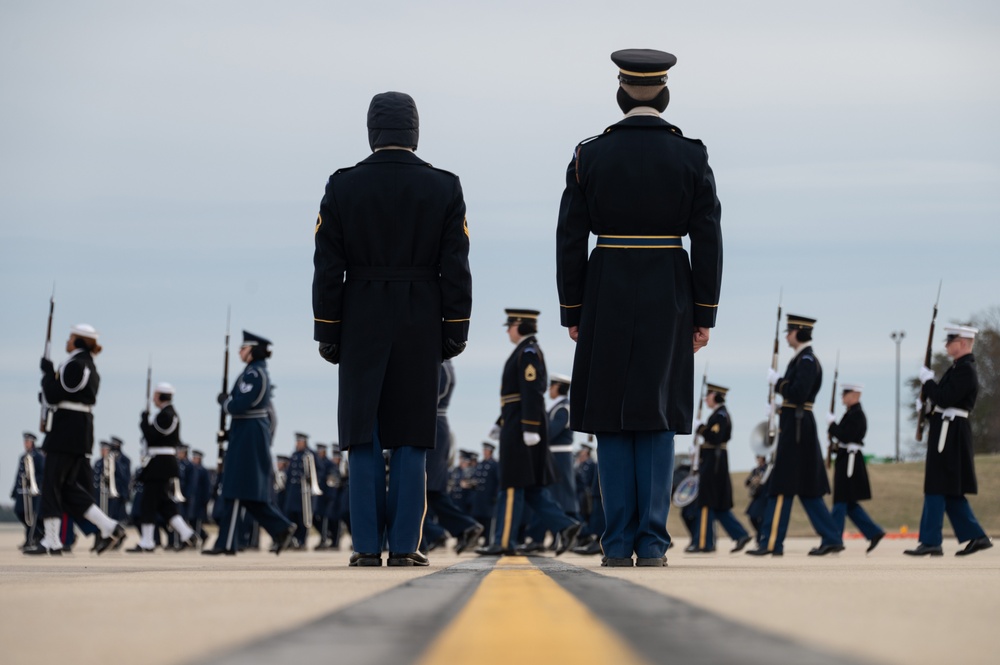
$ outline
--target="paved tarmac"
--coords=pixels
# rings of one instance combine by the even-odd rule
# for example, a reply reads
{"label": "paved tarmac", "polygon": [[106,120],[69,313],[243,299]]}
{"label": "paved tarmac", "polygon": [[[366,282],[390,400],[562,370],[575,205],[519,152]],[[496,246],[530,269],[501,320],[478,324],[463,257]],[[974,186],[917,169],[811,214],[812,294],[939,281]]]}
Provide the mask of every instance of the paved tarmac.
{"label": "paved tarmac", "polygon": [[820,558],[805,555],[814,539],[788,539],[784,558],[760,559],[726,552],[724,539],[717,554],[687,555],[671,549],[666,569],[605,569],[594,556],[484,558],[435,550],[428,568],[347,568],[348,552],[248,552],[235,557],[205,557],[192,552],[143,554],[109,553],[99,557],[86,552],[90,539],[79,543],[80,551],[61,557],[27,557],[18,552],[19,531],[2,526],[0,540],[0,662],[6,664],[59,662],[64,664],[117,662],[137,658],[145,664],[316,662],[436,665],[440,663],[675,663],[997,663],[996,617],[1000,614],[1000,546],[968,557],[955,557],[956,543],[946,543],[946,557],[912,559],[901,554],[913,540],[886,540],[868,557],[862,541],[847,541],[847,552]]}

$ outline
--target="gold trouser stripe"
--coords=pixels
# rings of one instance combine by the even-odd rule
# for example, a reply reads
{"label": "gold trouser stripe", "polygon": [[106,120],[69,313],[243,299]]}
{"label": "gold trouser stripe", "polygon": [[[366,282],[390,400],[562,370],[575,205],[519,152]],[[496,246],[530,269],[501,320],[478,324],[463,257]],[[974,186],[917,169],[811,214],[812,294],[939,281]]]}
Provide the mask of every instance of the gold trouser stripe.
{"label": "gold trouser stripe", "polygon": [[781,525],[781,516],[783,505],[783,495],[777,495],[774,514],[770,527],[770,531],[768,543],[768,551],[773,553],[778,531]]}
{"label": "gold trouser stripe", "polygon": [[701,515],[699,541],[699,548],[704,550],[705,546],[707,533],[708,519],[708,506],[703,506]]}
{"label": "gold trouser stripe", "polygon": [[514,502],[515,496],[515,488],[507,488],[507,492],[505,510],[505,518],[501,541],[501,547],[505,550],[509,549],[509,545]]}
{"label": "gold trouser stripe", "polygon": [[539,662],[539,645],[558,646],[558,661],[566,663],[605,663],[617,665],[642,665],[647,663],[582,603],[524,557],[503,557],[486,577],[464,607],[418,660],[418,665],[450,665],[473,661],[479,665],[503,665]]}

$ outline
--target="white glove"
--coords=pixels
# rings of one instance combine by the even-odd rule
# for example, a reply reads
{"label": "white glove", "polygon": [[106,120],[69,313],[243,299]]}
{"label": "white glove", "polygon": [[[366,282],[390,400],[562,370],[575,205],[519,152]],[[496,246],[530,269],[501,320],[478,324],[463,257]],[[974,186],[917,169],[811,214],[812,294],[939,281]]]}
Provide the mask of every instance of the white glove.
{"label": "white glove", "polygon": [[768,371],[767,378],[769,385],[775,385],[781,377],[779,373],[772,368],[769,368]]}
{"label": "white glove", "polygon": [[491,429],[487,437],[492,440],[499,440],[501,430],[500,425],[494,424]]}
{"label": "white glove", "polygon": [[919,379],[922,385],[929,380],[934,379],[935,375],[933,371],[926,367],[921,367],[919,374]]}
{"label": "white glove", "polygon": [[535,432],[523,432],[523,438],[524,444],[529,447],[537,445],[541,440],[540,434]]}
{"label": "white glove", "polygon": [[703,421],[699,419],[695,419],[693,422],[693,428],[692,433],[696,433],[700,427],[704,425]]}
{"label": "white glove", "polygon": [[832,424],[836,422],[837,422],[837,418],[833,412],[829,412],[826,417],[827,417],[827,420],[828,424]]}
{"label": "white glove", "polygon": [[764,416],[765,419],[769,419],[775,414],[776,410],[776,404],[767,403],[765,407]]}
{"label": "white glove", "polygon": [[924,408],[924,405],[922,401],[918,397],[915,402],[915,409],[918,414],[922,412]]}

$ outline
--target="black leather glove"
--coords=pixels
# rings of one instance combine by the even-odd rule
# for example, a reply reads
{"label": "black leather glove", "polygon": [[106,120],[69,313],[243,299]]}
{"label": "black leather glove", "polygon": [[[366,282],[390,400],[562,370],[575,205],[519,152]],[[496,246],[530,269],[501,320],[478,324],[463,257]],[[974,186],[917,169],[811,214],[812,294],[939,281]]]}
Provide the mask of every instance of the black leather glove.
{"label": "black leather glove", "polygon": [[445,337],[442,341],[442,359],[445,360],[453,358],[457,356],[463,352],[467,346],[467,342],[459,342],[453,339]]}
{"label": "black leather glove", "polygon": [[144,424],[148,424],[149,422],[149,411],[145,410],[141,413],[141,416],[140,427]]}
{"label": "black leather glove", "polygon": [[320,342],[318,348],[320,356],[329,363],[338,365],[340,356],[340,350],[338,344]]}
{"label": "black leather glove", "polygon": [[225,402],[228,398],[228,394],[224,392],[220,392],[217,396],[217,402],[221,405],[225,403]]}
{"label": "black leather glove", "polygon": [[49,374],[54,374],[55,371],[53,362],[49,358],[41,357],[40,367],[43,372]]}

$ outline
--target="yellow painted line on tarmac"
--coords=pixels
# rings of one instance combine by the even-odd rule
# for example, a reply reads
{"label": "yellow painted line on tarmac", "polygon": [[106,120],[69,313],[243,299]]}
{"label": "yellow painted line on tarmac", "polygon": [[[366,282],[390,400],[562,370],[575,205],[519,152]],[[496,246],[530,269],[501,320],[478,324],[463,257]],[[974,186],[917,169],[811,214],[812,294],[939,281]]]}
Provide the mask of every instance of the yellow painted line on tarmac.
{"label": "yellow painted line on tarmac", "polygon": [[502,557],[456,617],[442,632],[418,661],[418,665],[453,665],[474,659],[477,665],[509,665],[513,663],[553,662],[580,665],[647,665],[648,661],[644,660],[582,603],[524,557]]}

